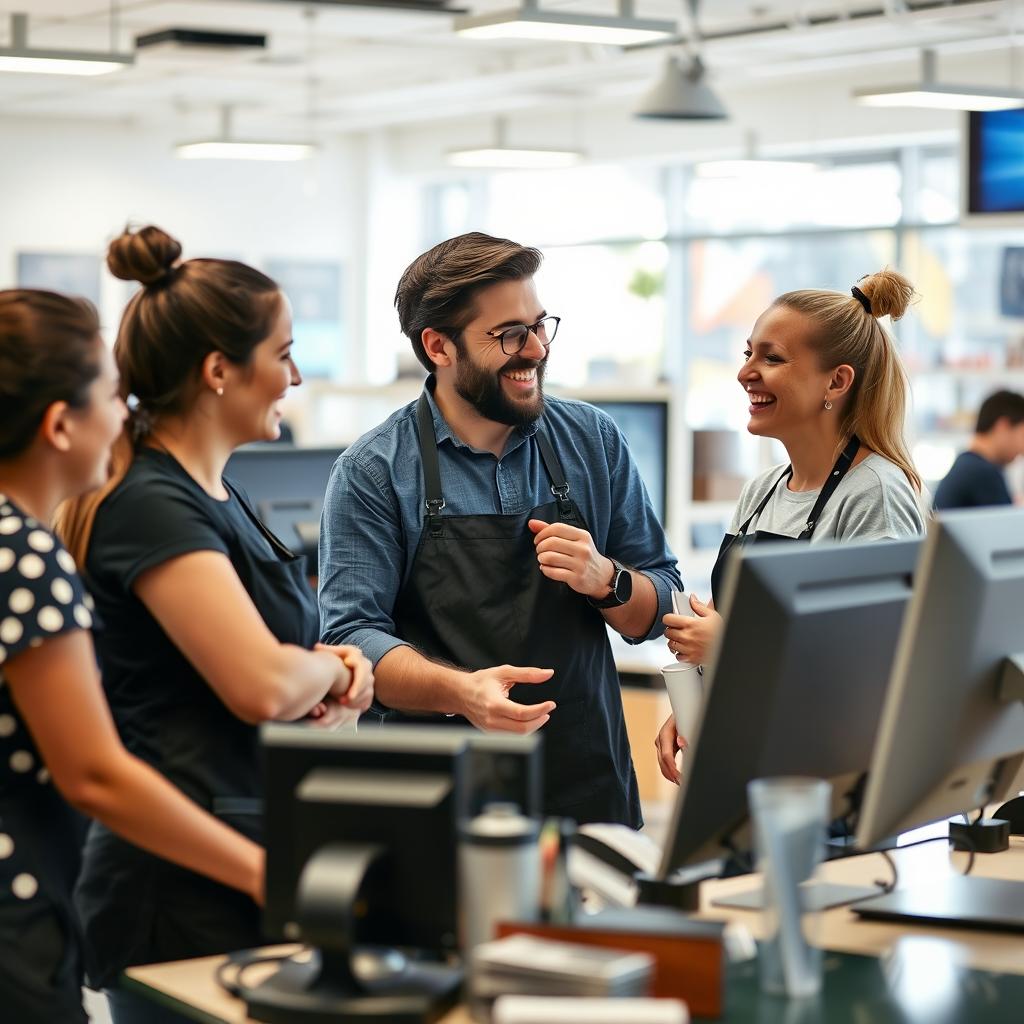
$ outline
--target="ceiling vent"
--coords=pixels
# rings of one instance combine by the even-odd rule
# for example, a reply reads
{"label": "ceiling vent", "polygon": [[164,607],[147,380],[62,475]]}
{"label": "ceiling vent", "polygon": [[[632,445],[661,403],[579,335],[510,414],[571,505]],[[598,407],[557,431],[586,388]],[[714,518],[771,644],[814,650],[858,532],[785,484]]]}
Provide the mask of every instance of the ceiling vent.
{"label": "ceiling vent", "polygon": [[265,34],[244,33],[231,31],[214,31],[202,29],[172,27],[137,36],[134,43],[141,54],[167,53],[197,55],[202,54],[222,54],[226,51],[255,53],[266,49],[267,38]]}

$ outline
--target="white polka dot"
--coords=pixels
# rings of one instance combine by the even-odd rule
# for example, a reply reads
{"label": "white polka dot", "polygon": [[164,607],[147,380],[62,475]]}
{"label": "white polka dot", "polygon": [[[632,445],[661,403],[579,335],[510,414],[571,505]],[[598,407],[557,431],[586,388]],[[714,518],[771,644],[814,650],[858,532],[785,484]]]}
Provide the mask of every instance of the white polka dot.
{"label": "white polka dot", "polygon": [[27,751],[21,750],[13,753],[9,759],[9,763],[12,770],[16,772],[23,773],[30,771],[34,764],[34,760],[31,754]]}
{"label": "white polka dot", "polygon": [[13,841],[9,835],[5,833],[0,833],[0,859],[8,859],[14,851],[14,845]]}
{"label": "white polka dot", "polygon": [[60,566],[65,572],[72,573],[77,573],[77,567],[73,558],[65,549],[59,549],[56,554],[56,558]]}
{"label": "white polka dot", "polygon": [[17,588],[10,594],[9,605],[10,611],[20,615],[26,613],[33,607],[35,600],[34,596],[31,591],[26,588]]}
{"label": "white polka dot", "polygon": [[45,553],[54,549],[54,540],[51,534],[44,530],[34,530],[28,535],[27,539],[28,545],[38,552]]}
{"label": "white polka dot", "polygon": [[93,599],[90,594],[86,593],[83,597],[83,601],[85,608],[92,612],[95,608],[95,604]]}
{"label": "white polka dot", "polygon": [[45,568],[45,564],[40,556],[36,554],[26,554],[18,561],[18,570],[25,579],[36,579],[43,575]]}
{"label": "white polka dot", "polygon": [[23,525],[23,521],[16,516],[7,516],[0,519],[0,535],[10,535],[19,531]]}
{"label": "white polka dot", "polygon": [[21,873],[12,880],[11,887],[12,891],[17,898],[24,900],[28,900],[35,896],[38,889],[38,882],[33,876],[27,873]]}
{"label": "white polka dot", "polygon": [[60,578],[52,580],[51,587],[51,592],[53,596],[59,603],[66,604],[71,602],[74,593],[71,585],[66,579]]}
{"label": "white polka dot", "polygon": [[48,632],[53,633],[58,632],[64,625],[64,616],[58,609],[52,606],[45,606],[38,611],[37,620],[40,627]]}
{"label": "white polka dot", "polygon": [[21,637],[23,632],[22,624],[17,618],[9,617],[0,622],[0,641],[8,645],[16,643]]}
{"label": "white polka dot", "polygon": [[39,783],[44,785],[49,783],[51,777],[47,768],[43,767],[37,773],[36,778]]}
{"label": "white polka dot", "polygon": [[15,559],[14,552],[8,548],[0,548],[0,572],[6,572],[14,565]]}
{"label": "white polka dot", "polygon": [[[3,504],[0,508],[0,516],[7,516],[13,514],[13,508],[8,504]],[[0,500],[2,500],[2,496],[0,496]]]}
{"label": "white polka dot", "polygon": [[1,493],[0,494],[0,503],[4,503],[8,500],[6,495]]}
{"label": "white polka dot", "polygon": [[76,622],[81,628],[88,629],[93,625],[93,617],[84,605],[76,605],[73,610],[73,616]]}
{"label": "white polka dot", "polygon": [[4,714],[0,716],[0,738],[5,738],[11,736],[16,729],[17,724],[15,719],[12,715]]}

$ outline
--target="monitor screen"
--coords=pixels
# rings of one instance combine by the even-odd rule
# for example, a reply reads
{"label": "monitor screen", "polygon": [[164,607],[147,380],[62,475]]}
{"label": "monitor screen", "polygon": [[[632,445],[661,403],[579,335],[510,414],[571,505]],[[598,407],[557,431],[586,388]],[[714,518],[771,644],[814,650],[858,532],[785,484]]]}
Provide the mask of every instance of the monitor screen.
{"label": "monitor screen", "polygon": [[663,856],[661,878],[685,866],[750,851],[746,785],[755,778],[799,774],[833,781],[833,817],[845,817],[856,811],[863,774],[868,768],[903,613],[909,600],[920,540],[855,544],[766,544],[744,550],[729,560],[722,604],[724,623],[716,653],[705,677],[705,705],[696,738],[684,755],[682,779]]}
{"label": "monitor screen", "polygon": [[668,403],[664,400],[604,400],[589,402],[610,415],[625,437],[642,479],[647,489],[653,507],[663,526],[666,522],[667,507]]}
{"label": "monitor screen", "polygon": [[998,111],[970,112],[968,116],[964,176],[966,211],[968,215],[991,215],[1024,212],[1024,108]]}
{"label": "monitor screen", "polygon": [[295,447],[284,444],[255,444],[235,450],[225,467],[224,476],[237,485],[246,493],[264,524],[288,547],[297,553],[304,553],[310,558],[309,575],[316,575],[316,552],[321,511],[331,469],[344,448],[340,446],[312,448]]}
{"label": "monitor screen", "polygon": [[[1024,751],[1024,674],[1024,648],[1024,509],[981,509],[939,513],[925,543],[918,572],[918,584],[899,643],[857,831],[858,846],[865,847],[908,829],[982,807],[1011,793]],[[1004,693],[1002,686],[1005,673],[1018,676],[1017,688]]]}

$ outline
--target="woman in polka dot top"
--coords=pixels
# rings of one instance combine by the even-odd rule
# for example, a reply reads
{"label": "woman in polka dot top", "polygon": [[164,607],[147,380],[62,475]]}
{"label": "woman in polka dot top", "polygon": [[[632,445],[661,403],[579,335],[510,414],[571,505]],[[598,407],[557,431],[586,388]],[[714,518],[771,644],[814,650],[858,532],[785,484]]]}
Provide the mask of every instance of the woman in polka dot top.
{"label": "woman in polka dot top", "polygon": [[0,1019],[21,1024],[84,1023],[77,922],[70,902],[83,832],[79,811],[97,818],[138,845],[259,899],[262,892],[262,849],[201,810],[150,767],[129,754],[120,742],[101,688],[90,634],[92,603],[79,578],[74,561],[47,527],[59,503],[105,482],[112,444],[126,418],[113,361],[99,336],[96,312],[89,304],[42,290],[0,290]]}

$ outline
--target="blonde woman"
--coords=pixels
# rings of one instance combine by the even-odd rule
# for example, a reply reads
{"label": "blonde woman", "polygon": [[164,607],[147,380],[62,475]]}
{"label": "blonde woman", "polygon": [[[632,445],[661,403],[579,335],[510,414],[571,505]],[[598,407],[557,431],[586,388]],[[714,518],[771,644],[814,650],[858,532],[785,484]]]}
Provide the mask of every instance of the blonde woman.
{"label": "blonde woman", "polygon": [[[790,461],[765,471],[745,485],[712,573],[712,603],[705,604],[690,594],[692,616],[664,615],[668,645],[678,660],[698,664],[708,659],[722,622],[714,607],[719,597],[727,553],[736,546],[767,541],[881,540],[914,536],[925,532],[920,499],[921,485],[903,435],[907,381],[893,343],[877,319],[888,315],[895,321],[904,314],[915,292],[909,281],[895,271],[885,270],[862,279],[848,294],[822,290],[803,290],[781,294],[755,323],[737,379],[747,396],[750,433],[780,440]],[[655,741],[661,773],[672,782],[680,781],[674,753],[686,745],[670,716]]]}

